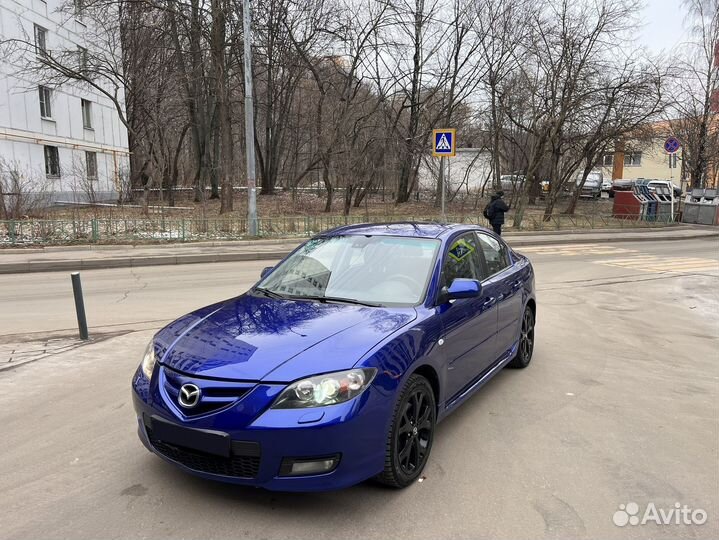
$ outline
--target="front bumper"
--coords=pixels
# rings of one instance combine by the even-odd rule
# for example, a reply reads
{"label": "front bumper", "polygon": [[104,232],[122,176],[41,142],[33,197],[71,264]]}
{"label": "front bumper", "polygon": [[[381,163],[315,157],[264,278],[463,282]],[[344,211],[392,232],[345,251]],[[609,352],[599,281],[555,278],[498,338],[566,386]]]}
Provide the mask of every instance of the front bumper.
{"label": "front bumper", "polygon": [[[342,404],[308,409],[269,409],[270,405],[286,385],[257,383],[249,386],[243,383],[243,394],[235,401],[220,409],[192,417],[185,415],[166,390],[167,375],[178,376],[166,368],[157,366],[151,384],[138,368],[133,381],[133,401],[137,416],[139,437],[145,446],[160,457],[186,471],[204,478],[283,491],[316,491],[338,489],[356,484],[377,474],[383,470],[386,435],[389,425],[387,412],[393,409],[385,403],[390,397],[379,387],[371,386],[359,397]],[[174,439],[170,445],[158,437],[152,421],[157,425],[168,426],[176,433],[187,432],[189,442],[198,434],[210,433],[209,437],[215,440],[224,436],[229,439],[231,449],[229,457],[183,446]],[[339,463],[330,473],[304,476],[281,476],[281,467],[284,458],[316,458],[339,455]],[[182,376],[183,380],[188,380],[201,387],[211,385],[211,380]]]}

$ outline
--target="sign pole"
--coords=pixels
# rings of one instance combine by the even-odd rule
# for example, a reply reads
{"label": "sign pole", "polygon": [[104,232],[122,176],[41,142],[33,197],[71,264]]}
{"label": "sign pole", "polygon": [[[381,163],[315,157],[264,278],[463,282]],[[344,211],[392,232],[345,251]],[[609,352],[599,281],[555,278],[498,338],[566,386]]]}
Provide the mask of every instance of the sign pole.
{"label": "sign pole", "polygon": [[670,220],[672,223],[675,219],[675,195],[673,181],[668,181],[670,182],[667,182],[670,192],[671,196],[670,201],[671,199],[671,215]]}
{"label": "sign pole", "polygon": [[[670,180],[668,183],[671,194],[671,221],[674,221],[675,215],[674,213],[675,209],[675,198],[673,180],[673,167],[676,163],[676,154],[681,147],[681,143],[678,138],[674,136],[670,136],[665,141],[664,148],[668,155],[670,174]],[[681,175],[680,173],[680,186],[681,184]]]}
{"label": "sign pole", "polygon": [[445,167],[445,158],[443,155],[440,159],[440,172],[441,194],[441,220],[444,224],[447,221],[445,207],[446,187],[444,171]]}
{"label": "sign pole", "polygon": [[[439,186],[441,190],[440,198],[441,202],[441,221],[445,224],[447,220],[446,211],[446,196],[447,182],[445,179],[445,158],[456,156],[456,129],[452,128],[446,128],[444,129],[433,129],[432,137],[433,143],[432,156],[440,158],[439,182]],[[447,170],[447,177],[449,173]]]}

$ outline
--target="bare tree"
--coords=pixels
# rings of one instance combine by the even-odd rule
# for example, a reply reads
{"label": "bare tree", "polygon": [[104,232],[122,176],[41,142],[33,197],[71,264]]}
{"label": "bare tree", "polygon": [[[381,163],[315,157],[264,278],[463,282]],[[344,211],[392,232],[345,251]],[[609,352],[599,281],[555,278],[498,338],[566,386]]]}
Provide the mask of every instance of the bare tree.
{"label": "bare tree", "polygon": [[50,202],[49,196],[50,188],[48,180],[40,171],[26,170],[18,163],[0,157],[0,220],[12,220],[31,215],[47,207]]}
{"label": "bare tree", "polygon": [[[515,226],[520,228],[526,204],[533,203],[538,195],[542,178],[539,173],[549,159],[551,174],[558,175],[559,164],[564,153],[565,140],[573,138],[573,132],[579,125],[577,117],[587,100],[597,92],[598,72],[615,69],[613,58],[624,56],[616,44],[637,11],[637,4],[617,0],[601,0],[592,4],[574,4],[566,0],[550,0],[534,15],[533,33],[527,40],[527,49],[520,69],[522,76],[511,80],[516,84],[502,89],[502,97],[506,114],[514,124],[531,135],[531,145],[522,195],[518,198],[514,219]],[[514,114],[509,104],[517,102],[509,96],[515,89],[517,81],[527,86],[522,91],[530,95],[521,104],[520,111],[529,105],[530,113],[523,113],[523,119]],[[551,181],[559,185],[559,175]]]}
{"label": "bare tree", "polygon": [[481,79],[485,93],[488,98],[488,130],[492,143],[492,184],[496,190],[501,188],[500,181],[502,162],[502,134],[508,127],[508,122],[500,103],[500,88],[519,67],[526,50],[523,46],[524,40],[532,34],[527,30],[534,16],[532,11],[542,4],[532,4],[523,0],[475,0],[475,8],[477,13],[474,22],[479,41],[479,45],[477,55],[484,67],[484,75]]}
{"label": "bare tree", "polygon": [[705,187],[710,164],[714,164],[715,171],[719,162],[719,129],[715,115],[717,110],[712,111],[712,95],[719,87],[719,66],[716,61],[719,54],[719,0],[685,0],[684,4],[689,10],[688,18],[692,26],[692,40],[682,48],[683,56],[677,66],[671,87],[672,105],[669,110],[671,130],[681,139],[683,147],[683,167],[692,187]]}

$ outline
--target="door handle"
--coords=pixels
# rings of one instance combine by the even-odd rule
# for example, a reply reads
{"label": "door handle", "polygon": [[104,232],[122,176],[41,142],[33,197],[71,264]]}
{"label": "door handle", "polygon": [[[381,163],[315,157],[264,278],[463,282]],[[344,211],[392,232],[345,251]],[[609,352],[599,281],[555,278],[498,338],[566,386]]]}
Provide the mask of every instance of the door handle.
{"label": "door handle", "polygon": [[483,303],[481,307],[484,308],[489,307],[495,303],[495,298],[493,297],[488,297]]}
{"label": "door handle", "polygon": [[522,287],[522,283],[523,284],[521,280],[517,280],[511,284],[511,286],[512,290],[516,290]]}

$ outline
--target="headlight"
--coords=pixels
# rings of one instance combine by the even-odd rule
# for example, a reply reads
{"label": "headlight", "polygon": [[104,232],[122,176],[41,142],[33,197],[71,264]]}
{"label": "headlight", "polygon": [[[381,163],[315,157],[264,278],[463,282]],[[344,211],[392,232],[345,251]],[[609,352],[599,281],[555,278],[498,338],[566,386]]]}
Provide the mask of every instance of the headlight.
{"label": "headlight", "polygon": [[151,340],[147,347],[142,360],[141,366],[143,372],[148,379],[151,379],[154,368],[156,362],[156,358],[154,346],[154,340]]}
{"label": "headlight", "polygon": [[304,379],[291,384],[282,392],[271,408],[280,409],[316,407],[345,402],[359,395],[369,386],[377,371],[375,368],[361,368],[320,375]]}

